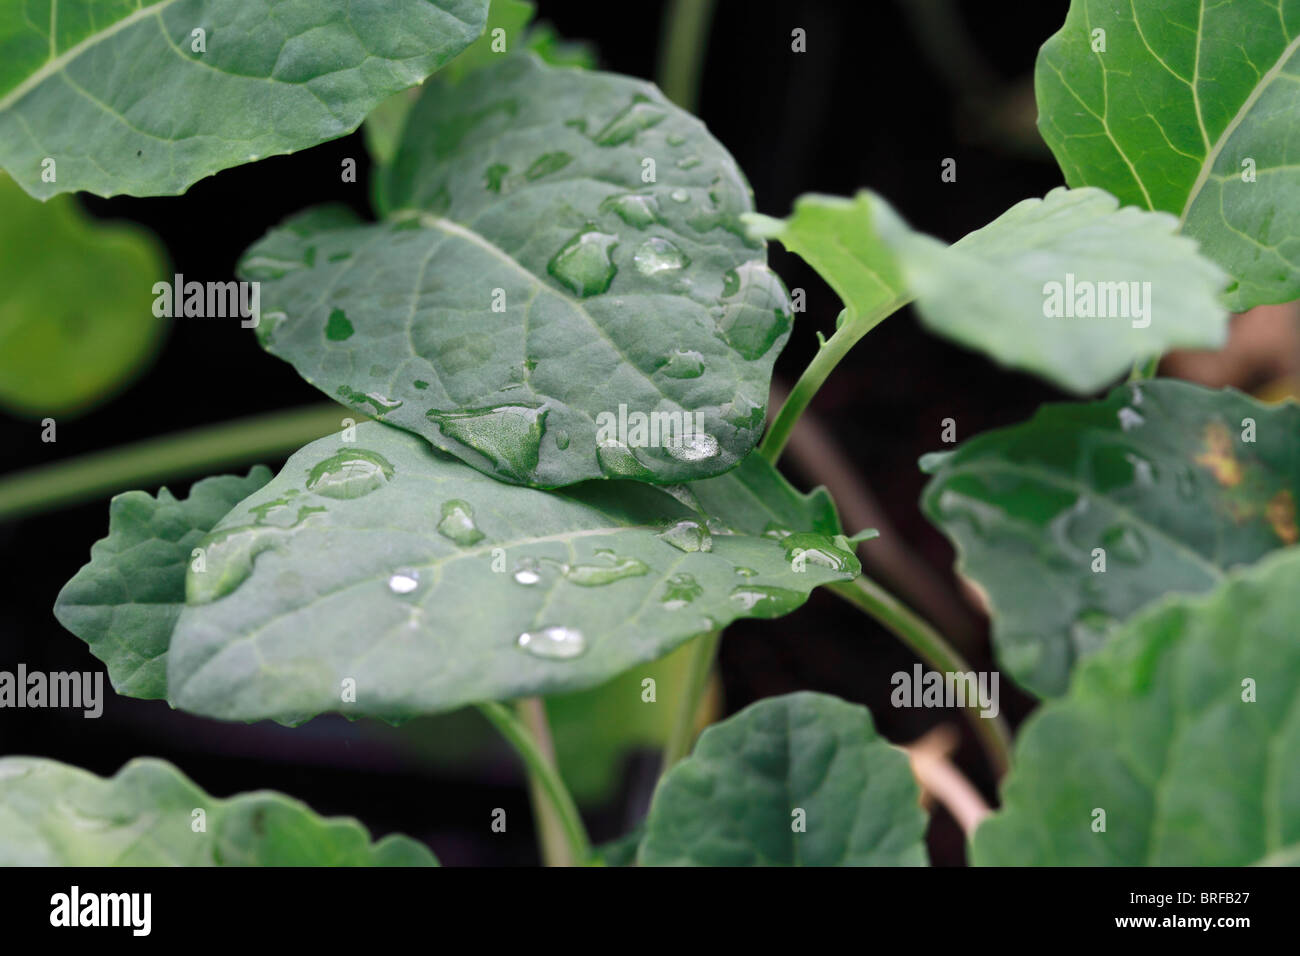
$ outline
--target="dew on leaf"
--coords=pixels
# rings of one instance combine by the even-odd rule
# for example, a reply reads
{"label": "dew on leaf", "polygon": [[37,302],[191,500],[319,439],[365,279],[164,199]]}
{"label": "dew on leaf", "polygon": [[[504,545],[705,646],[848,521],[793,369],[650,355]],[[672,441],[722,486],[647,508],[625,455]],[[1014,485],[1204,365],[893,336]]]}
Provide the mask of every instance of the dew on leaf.
{"label": "dew on leaf", "polygon": [[663,109],[646,98],[639,95],[594,135],[593,140],[599,146],[617,146],[634,140],[639,133],[656,125],[668,115]]}
{"label": "dew on leaf", "polygon": [[787,560],[799,560],[821,566],[837,572],[852,571],[856,572],[859,566],[856,558],[851,552],[840,547],[827,536],[813,533],[793,533],[782,538]]}
{"label": "dew on leaf", "polygon": [[526,586],[532,586],[538,583],[541,579],[540,566],[536,559],[530,558],[522,558],[516,565],[512,576],[516,583]]}
{"label": "dew on leaf", "polygon": [[740,606],[743,611],[756,618],[772,618],[779,617],[797,608],[804,601],[804,595],[797,591],[780,587],[757,585],[743,585],[735,587],[729,596],[730,600]]}
{"label": "dew on leaf", "polygon": [[647,276],[678,270],[688,265],[690,260],[677,246],[668,240],[656,236],[644,241],[636,250],[633,256],[633,262],[640,273]]}
{"label": "dew on leaf", "polygon": [[405,568],[393,573],[388,580],[388,587],[392,593],[400,595],[409,595],[419,587],[420,579],[418,570]]}
{"label": "dew on leaf", "polygon": [[611,258],[611,251],[618,243],[617,236],[590,229],[574,236],[562,247],[548,263],[548,272],[576,295],[583,297],[606,292],[618,270]]}
{"label": "dew on leaf", "polygon": [[712,538],[706,526],[695,520],[684,519],[675,522],[658,533],[657,537],[681,551],[689,553],[700,552],[708,552],[712,550]]}
{"label": "dew on leaf", "polygon": [[502,405],[488,408],[444,411],[432,408],[425,414],[439,426],[443,435],[465,444],[489,458],[498,475],[518,479],[526,477],[537,465],[547,412],[541,408],[519,405]]}
{"label": "dew on leaf", "polygon": [[626,578],[645,575],[650,570],[646,564],[635,558],[619,558],[611,556],[603,563],[565,565],[563,571],[564,579],[578,586],[591,587],[607,585]]}
{"label": "dew on leaf", "polygon": [[607,197],[601,204],[601,210],[612,210],[626,223],[638,229],[643,229],[659,221],[659,209],[657,201],[652,195],[635,193]]}
{"label": "dew on leaf", "polygon": [[585,639],[581,632],[575,628],[560,626],[549,626],[537,630],[521,633],[516,640],[517,646],[534,656],[550,659],[569,659],[581,655],[587,648]]}
{"label": "dew on leaf", "polygon": [[751,261],[725,273],[721,302],[722,311],[716,319],[718,333],[725,342],[747,359],[754,360],[763,356],[790,327],[792,316],[782,307],[787,301],[780,281],[763,262]]}
{"label": "dew on leaf", "polygon": [[387,483],[395,473],[393,467],[382,455],[362,449],[351,449],[342,451],[320,462],[309,471],[306,482],[307,489],[317,494],[332,498],[346,500],[359,498],[374,491]]}
{"label": "dew on leaf", "polygon": [[1148,552],[1147,542],[1139,530],[1127,524],[1118,524],[1107,529],[1102,536],[1102,545],[1108,553],[1126,564],[1138,564],[1146,559]]}
{"label": "dew on leaf", "polygon": [[690,603],[703,593],[703,588],[690,573],[676,573],[667,578],[661,601],[664,608],[668,610],[678,610]]}
{"label": "dew on leaf", "polygon": [[485,171],[485,184],[488,191],[495,193],[500,193],[505,176],[509,173],[509,168],[506,164],[495,163],[488,166]]}
{"label": "dew on leaf", "polygon": [[525,178],[531,181],[539,179],[562,169],[572,161],[572,156],[566,152],[555,151],[546,153],[538,157],[528,168],[525,172]]}
{"label": "dew on leaf", "polygon": [[664,448],[674,459],[686,462],[696,462],[716,457],[719,451],[719,443],[715,437],[706,433],[692,433],[688,434],[676,434],[664,442]]}
{"label": "dew on leaf", "polygon": [[354,328],[342,309],[335,308],[330,313],[326,326],[326,338],[331,341],[343,341],[351,337],[354,333]]}
{"label": "dew on leaf", "polygon": [[704,357],[700,352],[693,350],[678,350],[672,352],[658,369],[661,374],[671,379],[691,379],[700,377],[705,370]]}
{"label": "dew on leaf", "polygon": [[450,499],[441,505],[441,519],[437,527],[439,533],[461,546],[470,546],[483,539],[484,535],[474,523],[472,507],[466,501],[459,499]]}
{"label": "dew on leaf", "polygon": [[611,477],[640,479],[649,476],[653,473],[642,464],[625,444],[614,439],[606,439],[597,445],[597,458],[603,472]]}

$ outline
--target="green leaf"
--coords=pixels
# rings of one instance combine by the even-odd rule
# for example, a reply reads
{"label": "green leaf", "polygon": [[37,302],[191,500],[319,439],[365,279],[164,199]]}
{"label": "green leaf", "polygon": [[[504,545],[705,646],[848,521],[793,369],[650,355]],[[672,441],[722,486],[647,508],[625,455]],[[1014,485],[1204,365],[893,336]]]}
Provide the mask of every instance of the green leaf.
{"label": "green leaf", "polygon": [[[1233,311],[1300,298],[1300,144],[1291,133],[1300,121],[1300,1],[1208,3],[1195,0],[1072,1],[1064,26],[1042,46],[1035,73],[1040,129],[1071,185],[1105,187],[1125,203],[1176,214],[1185,233],[1199,240],[1205,253],[1234,277],[1224,300]],[[1105,52],[1094,51],[1097,30],[1104,31]]]}
{"label": "green leaf", "polygon": [[54,609],[55,616],[69,630],[81,637],[107,666],[110,681],[120,694],[147,699],[166,697],[166,655],[171,633],[185,600],[185,571],[195,547],[236,504],[271,480],[270,469],[256,465],[246,477],[226,476],[208,478],[194,484],[189,497],[179,501],[164,487],[155,498],[140,490],[115,496],[110,504],[109,535],[92,546],[91,559],[60,591]]}
{"label": "green leaf", "polygon": [[[656,789],[638,859],[642,865],[751,866],[757,865],[854,866],[925,865],[925,818],[906,754],[876,734],[868,709],[827,695],[804,692],[761,700],[702,733],[692,755],[668,772]],[[801,821],[807,831],[794,831]]]}
{"label": "green leaf", "polygon": [[84,214],[70,196],[43,205],[29,197],[9,178],[0,173],[0,405],[24,415],[66,414],[87,408],[134,377],[154,355],[167,323],[153,315],[151,285],[166,271],[165,257],[154,237],[136,225],[97,222]]}
{"label": "green leaf", "polygon": [[[102,778],[75,767],[38,757],[0,757],[0,866],[434,866],[438,862],[424,846],[404,836],[389,836],[373,844],[364,826],[350,818],[321,818],[300,801],[267,790],[220,799],[208,795],[170,764],[156,759],[133,759],[111,778]],[[204,829],[196,830],[196,810],[203,810]]]}
{"label": "green leaf", "polygon": [[[1106,399],[1094,403],[1046,405],[1028,422],[980,435],[943,458],[928,460],[934,476],[922,495],[924,511],[955,543],[960,571],[979,583],[988,594],[999,660],[1022,685],[1043,696],[1063,693],[1073,663],[1102,645],[1113,628],[1143,606],[1169,592],[1202,592],[1214,586],[1234,567],[1255,562],[1269,552],[1297,542],[1296,501],[1300,493],[1300,408],[1291,403],[1270,407],[1232,390],[1214,391],[1169,379],[1117,387]],[[1104,549],[1105,572],[1098,571],[1098,549]]]}
{"label": "green leaf", "polygon": [[978,865],[1135,865],[1232,866],[1295,860],[1300,847],[1300,647],[1294,625],[1300,614],[1300,550],[1289,549],[1228,579],[1209,595],[1171,598],[1130,621],[1104,649],[1079,666],[1066,698],[1046,704],[1028,720],[1017,742],[1015,767],[1003,786],[1003,809],[983,823],[974,836],[972,858]]}
{"label": "green leaf", "polygon": [[[377,224],[322,224],[312,212],[274,231],[249,250],[239,269],[245,278],[262,281],[263,344],[329,395],[414,433],[504,481],[550,488],[602,476],[669,482],[712,476],[730,469],[754,446],[762,430],[772,366],[790,331],[790,305],[782,283],[766,266],[762,243],[744,237],[738,216],[751,208],[749,189],[733,160],[697,120],[672,105],[651,85],[615,75],[549,67],[526,53],[475,71],[455,86],[440,78],[429,85],[412,115],[405,139],[383,182],[390,219]],[[670,441],[635,431],[636,416],[689,414]],[[656,182],[642,182],[643,160],[655,162]]]}
{"label": "green leaf", "polygon": [[911,298],[894,252],[877,233],[876,211],[884,206],[883,199],[863,190],[851,199],[817,194],[799,196],[789,219],[781,220],[757,214],[746,215],[744,220],[751,234],[777,241],[810,264],[835,292],[848,310],[850,321],[887,315]]}
{"label": "green leaf", "polygon": [[297,151],[352,132],[381,99],[419,82],[470,44],[483,31],[487,0],[377,0],[361,5],[335,0],[262,0],[240,3],[217,0],[119,0],[113,3],[66,0],[39,5],[8,5],[0,19],[0,164],[32,195],[43,199],[60,192],[86,190],[97,194],[172,195],[219,170],[268,156]]}
{"label": "green leaf", "polygon": [[[754,234],[776,237],[814,266],[846,303],[849,325],[861,320],[869,328],[914,296],[922,321],[936,333],[983,352],[1005,365],[1034,372],[1069,390],[1085,394],[1111,382],[1137,360],[1177,347],[1218,347],[1226,337],[1227,314],[1216,298],[1225,278],[1213,264],[1197,255],[1195,242],[1176,235],[1173,217],[1118,206],[1115,199],[1098,189],[1060,190],[1023,202],[951,246],[911,229],[881,197],[862,191],[852,201],[821,196],[802,196],[790,221],[748,218]],[[1053,296],[1048,283],[1059,284]]]}
{"label": "green leaf", "polygon": [[[785,484],[781,501],[760,512],[749,502],[752,489],[771,486],[772,467],[755,455],[729,475],[698,484],[699,499],[724,503],[706,518],[689,488],[662,488],[635,482],[594,482],[556,494],[496,482],[402,431],[368,421],[356,427],[355,442],[323,438],[294,455],[279,474],[215,525],[186,571],[186,600],[166,647],[158,640],[164,617],[150,615],[151,627],[123,630],[121,653],[153,658],[166,651],[168,700],[186,710],[223,719],[297,722],[326,711],[396,720],[482,701],[564,692],[594,686],[739,617],[777,617],[799,607],[817,584],[852,578],[860,569],[844,538],[817,532],[835,519],[823,493],[803,497]],[[161,593],[171,614],[179,553],[189,554],[189,537],[182,548],[167,546],[163,570],[121,589],[124,602],[149,585]],[[84,624],[102,617],[61,616],[83,640],[96,637]],[[355,702],[346,699],[347,681],[355,681]]]}

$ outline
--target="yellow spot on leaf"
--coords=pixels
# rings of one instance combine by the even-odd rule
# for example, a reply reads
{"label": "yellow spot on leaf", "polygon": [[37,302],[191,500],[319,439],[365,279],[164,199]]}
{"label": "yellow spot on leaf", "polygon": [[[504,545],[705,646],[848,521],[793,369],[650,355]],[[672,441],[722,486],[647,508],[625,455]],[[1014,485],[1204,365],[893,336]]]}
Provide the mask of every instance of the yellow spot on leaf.
{"label": "yellow spot on leaf", "polygon": [[1300,540],[1300,531],[1297,527],[1296,503],[1290,491],[1284,489],[1276,494],[1269,502],[1266,509],[1267,520],[1281,541],[1288,546]]}
{"label": "yellow spot on leaf", "polygon": [[1206,426],[1204,433],[1204,452],[1195,458],[1196,463],[1205,467],[1211,472],[1220,486],[1227,488],[1234,487],[1242,481],[1242,469],[1234,454],[1231,434],[1222,423],[1213,422]]}

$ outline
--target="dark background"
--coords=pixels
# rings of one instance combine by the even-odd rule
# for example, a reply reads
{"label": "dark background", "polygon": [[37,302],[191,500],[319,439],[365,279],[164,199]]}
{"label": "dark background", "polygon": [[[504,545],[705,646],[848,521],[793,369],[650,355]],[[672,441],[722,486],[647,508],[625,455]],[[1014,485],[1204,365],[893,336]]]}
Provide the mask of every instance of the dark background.
{"label": "dark background", "polygon": [[[798,194],[814,191],[845,195],[866,186],[884,195],[913,226],[950,241],[986,223],[1013,203],[1061,184],[1061,174],[1033,130],[1032,69],[1037,48],[1063,21],[1068,1],[1003,2],[721,0],[711,29],[698,113],[748,174],[761,212],[784,217]],[[356,815],[377,834],[398,830],[428,842],[445,864],[535,863],[533,835],[521,825],[495,836],[486,827],[491,807],[505,807],[512,821],[529,819],[526,797],[509,754],[468,775],[413,759],[403,734],[457,734],[466,721],[422,722],[424,730],[321,717],[298,729],[224,724],[170,711],[165,704],[117,697],[105,685],[105,714],[95,722],[58,709],[0,711],[0,753],[42,754],[106,775],[135,755],[164,756],[216,796],[270,787],[300,798],[322,813]],[[918,456],[939,447],[940,420],[954,417],[960,438],[1025,418],[1053,390],[929,336],[906,311],[878,327],[842,364],[813,403],[901,536],[940,576],[955,597],[951,548],[918,512]],[[42,444],[37,423],[0,416],[0,469],[12,471],[208,423],[316,402],[322,397],[287,365],[261,351],[251,333],[229,323],[180,319],[151,369],[117,398],[78,418],[59,419],[57,444]],[[360,132],[313,149],[222,172],[193,186],[183,198],[83,198],[91,213],[143,222],[162,238],[175,270],[202,280],[227,280],[240,253],[283,217],[310,205],[339,199],[368,214],[368,162]],[[888,675],[913,664],[911,655],[875,624],[820,591],[799,611],[778,621],[736,623],[724,638],[720,663],[728,714],[766,696],[810,688],[869,705],[882,733],[903,744],[937,723],[962,724],[952,712],[890,708]],[[107,529],[107,505],[102,501],[0,525],[0,669],[75,670],[101,666],[50,614],[56,595]],[[540,15],[566,39],[591,41],[603,69],[653,79],[659,39],[659,13],[648,3],[618,5],[602,0],[540,2]],[[778,380],[793,382],[816,348],[815,330],[831,333],[840,303],[806,266],[774,245],[770,259],[789,286],[807,289],[808,305],[777,365]],[[654,757],[633,760],[620,798],[587,818],[596,842],[618,835],[648,796]],[[945,813],[936,810],[929,835],[936,865],[964,861],[962,833]],[[980,753],[965,730],[957,761],[991,801],[996,792]],[[976,669],[990,669],[984,621],[971,612],[977,633],[967,655]],[[1032,705],[1002,682],[1003,711],[1016,723]],[[343,157],[358,159],[359,183],[339,182]],[[946,156],[957,160],[957,182],[941,183],[939,165]],[[791,29],[807,30],[807,53],[791,53]],[[795,460],[786,471],[806,486],[808,469]],[[186,494],[190,481],[173,481],[172,491]]]}

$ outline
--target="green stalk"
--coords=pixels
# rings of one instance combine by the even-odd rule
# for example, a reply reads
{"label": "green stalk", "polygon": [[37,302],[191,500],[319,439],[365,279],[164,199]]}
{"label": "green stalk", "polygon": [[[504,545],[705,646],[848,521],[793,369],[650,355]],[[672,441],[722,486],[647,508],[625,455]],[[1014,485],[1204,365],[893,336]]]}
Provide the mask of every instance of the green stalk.
{"label": "green stalk", "polygon": [[0,478],[0,520],[47,511],[121,491],[293,452],[306,443],[342,429],[342,419],[365,420],[365,416],[330,402],[193,429],[10,474]]}
{"label": "green stalk", "polygon": [[663,753],[660,771],[661,776],[689,753],[694,741],[697,718],[702,698],[710,676],[720,641],[722,630],[717,630],[700,636],[694,640],[687,670],[683,695],[679,700],[673,727]]}
{"label": "green stalk", "polygon": [[1138,360],[1134,362],[1129,378],[1129,382],[1153,379],[1156,375],[1160,359],[1160,355],[1154,355],[1145,360]]}
{"label": "green stalk", "polygon": [[[513,747],[524,764],[529,776],[530,794],[535,794],[539,802],[534,804],[544,861],[548,865],[568,865],[585,864],[591,857],[590,842],[577,807],[553,762],[539,742],[539,734],[530,730],[525,721],[536,722],[536,707],[523,700],[519,708],[524,720],[499,703],[490,702],[477,705],[480,711]],[[543,805],[553,813],[563,838],[557,850],[548,831],[549,824],[544,813],[539,812]],[[545,713],[542,709],[540,718],[545,722]],[[544,733],[549,742],[549,730]]]}
{"label": "green stalk", "polygon": [[[972,669],[955,650],[928,624],[887,591],[865,576],[860,576],[852,581],[829,584],[829,589],[886,627],[933,669],[944,672],[968,672]],[[977,702],[969,702],[963,710],[999,779],[1007,772],[1011,762],[1011,737],[1005,721],[1001,717],[985,718],[980,716]]]}
{"label": "green stalk", "polygon": [[656,72],[658,84],[668,98],[683,109],[693,113],[697,110],[699,87],[705,49],[713,13],[714,0],[671,0],[664,14],[660,47],[660,56]]}
{"label": "green stalk", "polygon": [[881,307],[866,317],[843,321],[829,340],[825,340],[790,392],[759,447],[759,451],[772,465],[776,464],[799,418],[832,371],[857,342],[882,321],[906,304],[911,298],[899,298]]}

